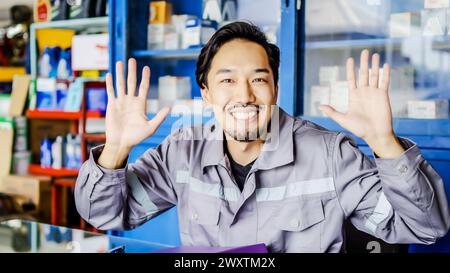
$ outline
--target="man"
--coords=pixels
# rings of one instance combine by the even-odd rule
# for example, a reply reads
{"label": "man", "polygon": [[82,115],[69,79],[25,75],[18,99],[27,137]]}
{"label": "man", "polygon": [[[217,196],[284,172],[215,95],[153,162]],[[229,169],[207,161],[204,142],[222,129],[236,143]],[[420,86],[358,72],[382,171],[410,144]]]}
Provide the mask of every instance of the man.
{"label": "man", "polygon": [[348,218],[359,229],[391,243],[433,243],[448,232],[450,216],[442,179],[423,158],[417,146],[409,140],[396,137],[393,131],[388,93],[390,66],[384,65],[382,81],[379,86],[379,54],[372,55],[372,72],[369,77],[369,52],[365,49],[361,55],[359,82],[355,76],[353,59],[348,60],[349,107],[347,113],[339,113],[329,106],[322,106],[321,110],[351,132],[365,140],[374,152],[375,163],[358,150],[354,141],[342,133],[330,132],[310,122],[292,117],[275,106],[278,94],[279,50],[275,45],[268,43],[263,33],[256,26],[238,21],[219,29],[200,53],[196,74],[204,102],[214,108],[215,124],[181,128],[167,138],[155,149],[150,149],[134,164],[126,165],[128,154],[133,147],[153,134],[170,110],[164,108],[151,120],[147,120],[145,108],[150,76],[150,68],[144,67],[138,95],[133,95],[136,88],[136,64],[134,59],[129,60],[128,79],[125,85],[123,63],[117,63],[117,98],[114,92],[111,73],[106,77],[109,101],[106,118],[106,145],[93,148],[89,159],[81,168],[75,191],[77,209],[82,217],[99,229],[130,229],[140,225],[168,208],[177,205],[182,245],[203,246],[234,246],[264,243],[274,252],[339,252],[343,244],[343,221]]}

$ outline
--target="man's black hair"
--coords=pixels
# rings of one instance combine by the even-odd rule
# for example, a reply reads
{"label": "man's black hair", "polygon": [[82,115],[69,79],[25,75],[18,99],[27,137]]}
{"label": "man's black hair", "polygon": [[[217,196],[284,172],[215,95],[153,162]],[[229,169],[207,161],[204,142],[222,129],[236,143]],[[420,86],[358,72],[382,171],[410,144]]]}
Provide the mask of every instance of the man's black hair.
{"label": "man's black hair", "polygon": [[220,48],[221,46],[230,41],[236,39],[242,39],[257,43],[263,47],[266,51],[271,69],[273,73],[275,86],[276,84],[277,86],[279,74],[278,72],[280,60],[280,49],[275,45],[270,43],[263,32],[256,26],[250,23],[239,21],[237,21],[224,26],[217,31],[203,48],[198,58],[196,70],[196,81],[200,88],[207,87],[207,78],[213,58]]}

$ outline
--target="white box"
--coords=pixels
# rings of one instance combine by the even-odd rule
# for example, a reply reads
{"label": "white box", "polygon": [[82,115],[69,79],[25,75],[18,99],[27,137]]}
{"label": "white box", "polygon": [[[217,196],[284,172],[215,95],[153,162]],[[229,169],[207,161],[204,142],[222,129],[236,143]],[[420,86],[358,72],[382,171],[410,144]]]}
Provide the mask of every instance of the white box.
{"label": "white box", "polygon": [[183,46],[183,34],[186,27],[186,23],[188,20],[192,20],[197,18],[196,16],[192,15],[184,14],[180,14],[182,15],[172,15],[172,23],[175,28],[175,30],[178,35],[178,42],[179,40],[178,48],[182,48]]}
{"label": "white box", "polygon": [[437,100],[416,100],[408,101],[408,118],[432,119],[449,118],[449,101],[444,99],[439,99]]}
{"label": "white box", "polygon": [[165,47],[165,42],[166,36],[176,33],[175,26],[174,26],[170,24],[149,24],[148,27],[147,45],[148,49],[153,49],[157,50],[164,49]]}
{"label": "white box", "polygon": [[420,21],[420,14],[416,13],[407,12],[403,13],[394,13],[390,15],[389,27],[390,37],[408,37],[412,35],[414,30],[415,29],[419,30],[421,26]]}
{"label": "white box", "polygon": [[183,44],[182,48],[185,49],[191,47],[199,47],[206,44],[215,32],[217,28],[217,23],[213,21],[202,20],[198,19],[191,19],[186,22],[186,27],[183,34],[182,42]]}
{"label": "white box", "polygon": [[72,69],[76,71],[85,70],[108,70],[109,66],[109,34],[91,34],[89,35],[77,35],[72,38]]}
{"label": "white box", "polygon": [[427,9],[432,9],[445,8],[449,8],[450,6],[450,0],[424,0],[424,8]]}
{"label": "white box", "polygon": [[431,9],[429,10],[423,10],[422,13],[422,19],[421,17],[422,25],[422,31],[423,35],[428,36],[437,36],[444,35],[446,32],[446,13],[447,13],[445,9]]}
{"label": "white box", "polygon": [[186,22],[189,20],[195,19],[198,17],[191,15],[186,14],[182,14],[180,15],[172,15],[172,23],[174,26],[177,33],[182,34],[186,26]]}
{"label": "white box", "polygon": [[0,95],[0,116],[8,116],[11,104],[11,97],[8,95]]}
{"label": "white box", "polygon": [[313,86],[311,87],[310,96],[311,100],[310,101],[310,114],[313,116],[326,116],[317,108],[321,105],[326,104],[324,105],[329,105],[330,103],[330,87],[328,86]]}
{"label": "white box", "polygon": [[334,82],[339,81],[345,80],[346,76],[346,71],[345,67],[341,66],[321,66],[319,69],[319,81],[320,85],[328,85]]}
{"label": "white box", "polygon": [[343,113],[347,112],[348,108],[348,83],[345,81],[336,81],[338,82],[334,82],[331,86],[330,97],[330,105],[336,110],[342,113]]}
{"label": "white box", "polygon": [[169,32],[164,35],[164,49],[167,50],[175,50],[180,48],[180,36],[178,33],[174,32]]}
{"label": "white box", "polygon": [[166,76],[162,76],[164,77],[159,77],[158,82],[158,95],[160,100],[166,100],[171,101],[169,100],[186,99],[191,99],[191,81],[190,77],[182,77]]}

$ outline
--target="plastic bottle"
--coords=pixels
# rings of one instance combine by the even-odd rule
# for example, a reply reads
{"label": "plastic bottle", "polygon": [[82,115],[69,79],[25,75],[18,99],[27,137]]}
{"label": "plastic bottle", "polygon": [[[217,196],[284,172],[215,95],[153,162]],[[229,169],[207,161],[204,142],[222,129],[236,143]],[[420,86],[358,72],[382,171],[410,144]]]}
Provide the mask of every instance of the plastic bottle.
{"label": "plastic bottle", "polygon": [[52,166],[52,161],[51,148],[52,144],[50,140],[46,137],[45,139],[41,141],[40,150],[40,163],[42,168],[51,168]]}
{"label": "plastic bottle", "polygon": [[41,57],[40,62],[39,73],[40,77],[47,78],[50,76],[51,69],[50,60],[51,57],[50,56],[51,49],[47,47],[46,46]]}
{"label": "plastic bottle", "polygon": [[63,164],[63,139],[61,136],[57,136],[56,140],[55,141],[52,145],[52,156],[53,160],[52,164],[52,168],[57,169],[61,169]]}
{"label": "plastic bottle", "polygon": [[62,49],[57,67],[57,78],[60,79],[67,79],[71,77],[72,76],[71,63],[71,48],[63,50]]}
{"label": "plastic bottle", "polygon": [[66,160],[65,164],[66,168],[72,169],[76,168],[75,159],[75,150],[74,139],[73,139],[71,134],[67,134],[66,139],[66,145],[65,149],[66,153]]}

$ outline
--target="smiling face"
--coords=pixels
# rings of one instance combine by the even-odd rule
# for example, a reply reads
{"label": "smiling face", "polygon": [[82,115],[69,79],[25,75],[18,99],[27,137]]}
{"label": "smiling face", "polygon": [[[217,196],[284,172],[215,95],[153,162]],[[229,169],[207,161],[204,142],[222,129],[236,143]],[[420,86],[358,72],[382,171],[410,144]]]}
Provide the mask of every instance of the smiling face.
{"label": "smiling face", "polygon": [[259,139],[264,133],[270,120],[272,105],[276,105],[277,93],[277,88],[274,82],[274,77],[269,62],[267,54],[263,47],[256,43],[241,39],[235,39],[223,44],[213,58],[207,78],[208,86],[201,89],[203,98],[205,102],[213,107],[215,116],[228,136],[238,141],[250,142]]}

